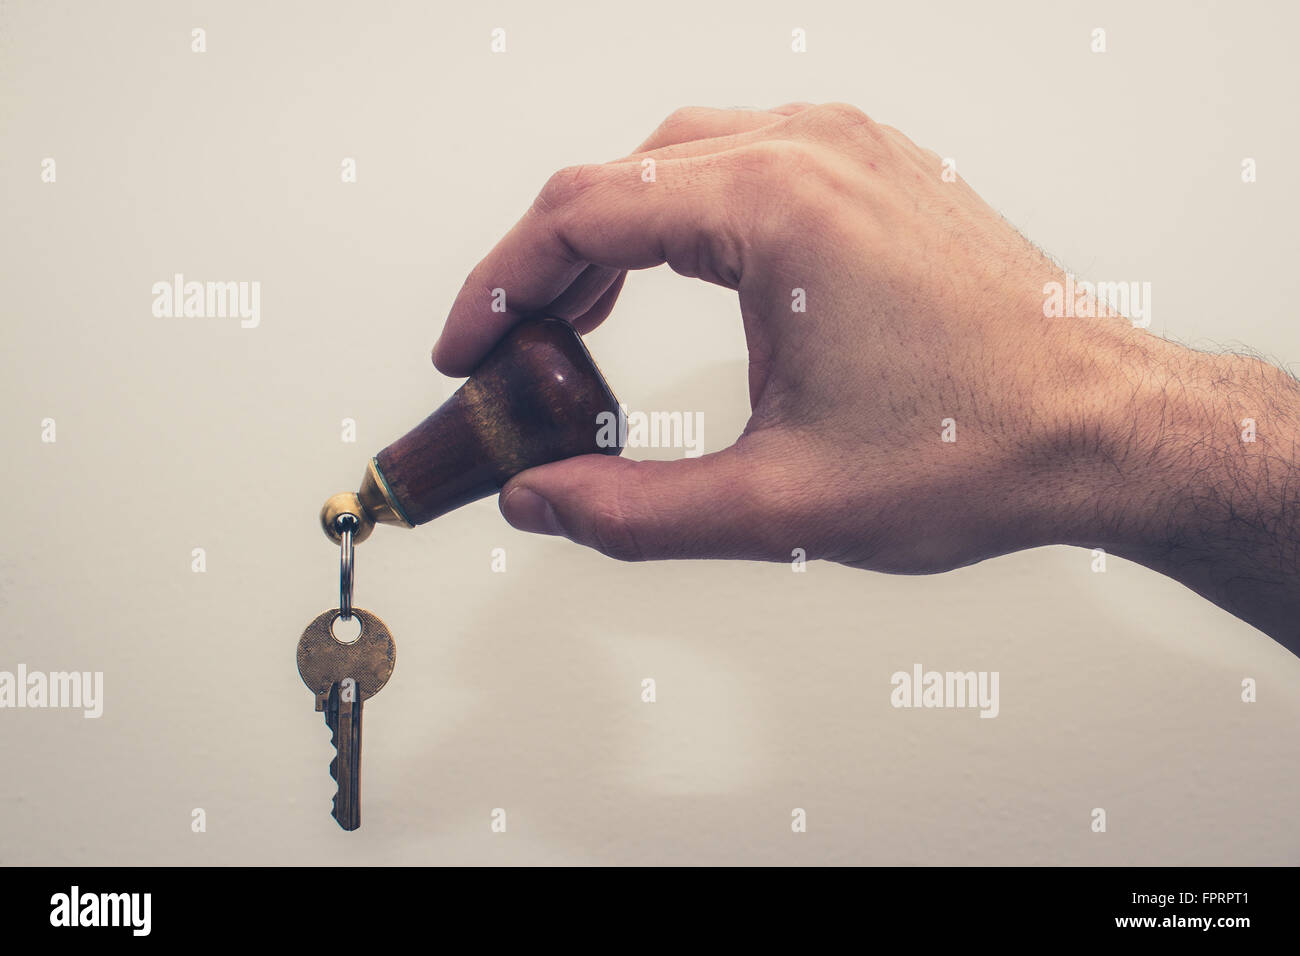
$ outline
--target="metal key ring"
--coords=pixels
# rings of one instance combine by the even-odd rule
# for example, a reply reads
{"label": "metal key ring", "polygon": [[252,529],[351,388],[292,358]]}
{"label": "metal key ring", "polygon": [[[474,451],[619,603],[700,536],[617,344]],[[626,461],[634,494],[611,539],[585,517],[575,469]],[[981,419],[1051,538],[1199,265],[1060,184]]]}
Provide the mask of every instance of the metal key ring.
{"label": "metal key ring", "polygon": [[352,602],[354,579],[354,551],[353,534],[359,522],[355,515],[346,513],[338,516],[335,522],[336,527],[339,531],[341,541],[339,618],[344,621],[350,621],[352,617]]}

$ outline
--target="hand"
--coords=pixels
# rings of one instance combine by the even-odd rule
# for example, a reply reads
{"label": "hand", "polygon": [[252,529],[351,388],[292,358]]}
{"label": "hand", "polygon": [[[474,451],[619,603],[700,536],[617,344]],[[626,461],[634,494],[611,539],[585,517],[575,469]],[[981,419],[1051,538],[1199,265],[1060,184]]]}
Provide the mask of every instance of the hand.
{"label": "hand", "polygon": [[[519,223],[469,275],[433,353],[436,366],[447,374],[465,375],[514,321],[533,312],[560,316],[585,333],[608,317],[627,271],[659,265],[737,290],[749,350],[750,422],[733,447],[698,458],[659,463],[586,455],[519,474],[502,492],[501,511],[519,529],[563,535],[617,558],[721,557],[789,560],[793,550],[858,567],[906,574],[942,571],[1014,550],[1059,542],[1106,548],[1170,573],[1279,637],[1296,635],[1297,390],[1287,375],[1254,360],[1198,354],[1155,338],[1114,312],[1094,319],[1044,317],[1045,286],[1066,276],[960,180],[945,181],[940,158],[847,105],[793,105],[770,111],[684,110],[673,114],[631,157],[556,172]],[[1263,501],[1287,539],[1241,541]],[[1245,547],[1266,551],[1263,568],[1225,564],[1218,555]],[[1238,421],[1268,418],[1268,441],[1240,442]],[[505,288],[508,312],[491,312],[493,288]],[[655,159],[654,182],[641,178],[645,158]],[[791,309],[800,289],[807,311]]]}

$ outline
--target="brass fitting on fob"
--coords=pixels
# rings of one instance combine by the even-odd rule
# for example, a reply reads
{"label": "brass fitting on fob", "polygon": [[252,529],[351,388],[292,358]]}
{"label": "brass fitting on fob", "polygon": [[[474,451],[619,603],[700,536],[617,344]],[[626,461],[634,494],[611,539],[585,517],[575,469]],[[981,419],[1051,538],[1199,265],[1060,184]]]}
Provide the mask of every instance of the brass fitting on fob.
{"label": "brass fitting on fob", "polygon": [[411,528],[500,490],[512,476],[538,465],[582,454],[620,454],[621,448],[600,441],[601,416],[619,416],[620,406],[575,330],[563,320],[546,318],[521,321],[503,338],[456,393],[415,428],[370,459],[358,491],[335,495],[326,501],[320,513],[321,527],[332,542],[343,543],[339,516],[353,514],[352,544],[366,540],[376,523]]}
{"label": "brass fitting on fob", "polygon": [[336,494],[326,501],[320,512],[321,525],[327,537],[336,544],[341,542],[341,532],[337,520],[341,515],[350,514],[356,517],[357,523],[353,531],[353,543],[360,543],[368,538],[376,523],[391,524],[404,527],[413,527],[402,515],[392,499],[375,461],[371,459],[362,480],[359,491]]}

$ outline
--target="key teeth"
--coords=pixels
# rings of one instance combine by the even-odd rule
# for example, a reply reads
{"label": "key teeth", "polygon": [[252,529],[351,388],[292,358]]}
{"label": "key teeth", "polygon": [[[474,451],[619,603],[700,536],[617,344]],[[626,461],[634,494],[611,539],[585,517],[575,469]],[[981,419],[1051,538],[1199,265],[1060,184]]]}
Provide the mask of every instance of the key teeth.
{"label": "key teeth", "polygon": [[359,828],[359,823],[353,825],[349,825],[340,819],[337,813],[337,807],[331,811],[331,814],[336,821],[344,831],[353,831]]}
{"label": "key teeth", "polygon": [[[326,722],[331,732],[330,744],[337,751],[329,766],[330,775],[336,782],[338,779],[338,759],[337,755],[339,736],[337,712],[326,706],[325,711]],[[335,802],[337,802],[337,792],[336,790]],[[328,693],[325,698],[328,702]]]}
{"label": "key teeth", "polygon": [[339,795],[337,790],[332,802],[331,815],[344,831],[353,831],[359,828],[360,820],[350,823],[339,816],[338,809],[338,803]]}
{"label": "key teeth", "polygon": [[[332,802],[331,816],[346,830],[347,828],[339,816],[337,810],[339,795],[339,791],[337,786],[338,780],[338,754],[331,761],[329,767],[330,777],[336,781],[336,790]],[[331,741],[337,752],[337,745],[338,735],[336,730],[331,739]]]}
{"label": "key teeth", "polygon": [[[327,692],[317,698],[324,705],[318,708],[324,710],[326,722],[331,731],[331,744],[337,752],[329,765],[330,777],[336,781],[336,789],[332,801],[331,815],[345,832],[358,829],[360,824],[359,818],[354,813],[351,820],[341,817],[339,813],[339,801],[341,794],[341,788],[339,784],[339,749],[340,727],[343,722],[339,718],[337,689],[332,688]],[[359,704],[354,713],[353,720],[358,719]]]}

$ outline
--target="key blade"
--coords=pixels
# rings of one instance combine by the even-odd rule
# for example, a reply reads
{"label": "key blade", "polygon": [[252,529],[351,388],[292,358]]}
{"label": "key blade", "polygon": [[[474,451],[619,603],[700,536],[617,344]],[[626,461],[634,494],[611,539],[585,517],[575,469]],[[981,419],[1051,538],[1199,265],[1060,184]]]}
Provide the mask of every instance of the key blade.
{"label": "key blade", "polygon": [[337,751],[330,765],[330,774],[337,784],[333,804],[332,815],[345,831],[357,830],[360,825],[360,768],[362,704],[359,690],[354,683],[349,693],[344,693],[341,683],[335,683],[330,688],[324,709],[327,724],[332,732],[331,742]]}

